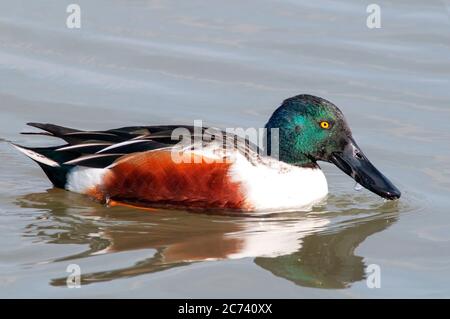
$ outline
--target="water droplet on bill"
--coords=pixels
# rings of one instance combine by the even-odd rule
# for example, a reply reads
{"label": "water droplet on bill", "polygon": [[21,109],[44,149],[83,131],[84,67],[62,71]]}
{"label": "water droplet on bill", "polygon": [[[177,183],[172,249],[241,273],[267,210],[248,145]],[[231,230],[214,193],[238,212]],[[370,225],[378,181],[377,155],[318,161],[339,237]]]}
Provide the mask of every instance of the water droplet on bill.
{"label": "water droplet on bill", "polygon": [[356,182],[354,187],[355,191],[360,191],[364,188],[358,183],[357,184]]}

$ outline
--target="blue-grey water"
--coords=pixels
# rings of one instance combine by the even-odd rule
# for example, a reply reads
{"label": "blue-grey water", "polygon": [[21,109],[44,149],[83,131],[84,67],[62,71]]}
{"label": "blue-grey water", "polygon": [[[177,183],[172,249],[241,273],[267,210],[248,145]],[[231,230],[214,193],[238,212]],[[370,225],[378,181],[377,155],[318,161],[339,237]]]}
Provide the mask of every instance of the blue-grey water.
{"label": "blue-grey water", "polygon": [[[0,0],[0,138],[28,145],[56,143],[44,137],[21,135],[27,121],[46,122],[86,129],[105,129],[129,125],[190,124],[196,119],[219,127],[261,127],[283,99],[301,93],[318,95],[334,102],[345,114],[357,140],[369,158],[404,192],[401,200],[389,203],[365,190],[355,191],[353,181],[332,165],[323,164],[330,190],[328,200],[311,211],[248,217],[218,216],[163,210],[151,213],[129,208],[108,208],[79,195],[53,189],[37,165],[0,140],[0,297],[88,297],[182,297],[245,297],[330,298],[450,297],[450,3],[446,1],[377,1],[381,8],[381,29],[369,29],[366,24],[368,2],[352,0],[338,1],[224,1],[76,0],[81,8],[81,29],[66,28],[66,7],[75,1],[12,1]],[[81,268],[81,289],[66,288],[67,265],[76,264]]]}

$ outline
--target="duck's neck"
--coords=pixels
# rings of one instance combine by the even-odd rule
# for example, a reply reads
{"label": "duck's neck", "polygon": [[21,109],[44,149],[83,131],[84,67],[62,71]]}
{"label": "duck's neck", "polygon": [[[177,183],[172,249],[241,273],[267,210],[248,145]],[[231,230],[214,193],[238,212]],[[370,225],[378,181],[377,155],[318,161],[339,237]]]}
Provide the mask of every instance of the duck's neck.
{"label": "duck's neck", "polygon": [[272,152],[271,143],[267,147],[267,156],[274,158],[276,158],[280,161],[285,163],[299,167],[310,168],[316,168],[320,169],[319,165],[318,165],[314,159],[305,154],[301,152],[294,152],[292,147],[286,147],[286,145],[280,145],[278,152]]}
{"label": "duck's neck", "polygon": [[320,169],[320,166],[315,162],[310,162],[306,163],[298,164],[293,164],[296,166],[306,168]]}

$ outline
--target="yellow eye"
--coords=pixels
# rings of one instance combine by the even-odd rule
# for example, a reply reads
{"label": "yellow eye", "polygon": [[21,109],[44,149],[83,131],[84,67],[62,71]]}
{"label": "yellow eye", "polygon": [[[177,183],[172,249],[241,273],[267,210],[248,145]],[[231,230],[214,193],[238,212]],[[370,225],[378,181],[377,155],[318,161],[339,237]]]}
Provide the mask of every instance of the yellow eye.
{"label": "yellow eye", "polygon": [[325,129],[329,129],[330,127],[330,126],[329,122],[325,121],[324,121],[320,122],[320,124],[321,128]]}

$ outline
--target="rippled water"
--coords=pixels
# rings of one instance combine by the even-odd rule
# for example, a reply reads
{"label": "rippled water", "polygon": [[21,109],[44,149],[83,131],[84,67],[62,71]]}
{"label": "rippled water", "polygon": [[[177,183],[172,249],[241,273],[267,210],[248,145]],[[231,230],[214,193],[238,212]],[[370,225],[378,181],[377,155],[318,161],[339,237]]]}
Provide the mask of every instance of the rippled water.
{"label": "rippled water", "polygon": [[[152,213],[128,208],[104,207],[82,196],[51,188],[40,168],[0,140],[0,297],[421,297],[450,297],[450,219],[449,215],[450,167],[450,89],[450,33],[449,4],[439,1],[378,2],[382,9],[382,29],[371,30],[366,27],[366,4],[356,1],[314,1],[229,1],[225,2],[119,1],[78,1],[82,9],[82,29],[70,30],[65,27],[66,4],[59,1],[0,1],[0,138],[32,146],[55,142],[44,138],[19,135],[27,121],[46,122],[87,129],[103,129],[128,125],[171,123],[191,124],[195,118],[215,126],[261,126],[284,98],[301,93],[317,94],[334,102],[345,112],[358,143],[369,157],[404,193],[400,201],[386,202],[365,190],[355,191],[353,181],[331,165],[323,164],[330,188],[330,197],[311,211],[242,216],[225,216],[161,210]],[[67,265],[79,264],[83,276],[81,289],[66,289]],[[367,288],[365,271],[373,264],[380,266],[381,288]]]}

